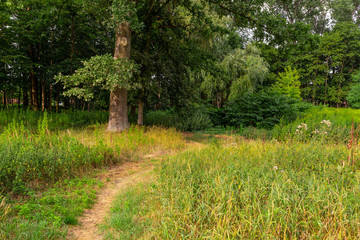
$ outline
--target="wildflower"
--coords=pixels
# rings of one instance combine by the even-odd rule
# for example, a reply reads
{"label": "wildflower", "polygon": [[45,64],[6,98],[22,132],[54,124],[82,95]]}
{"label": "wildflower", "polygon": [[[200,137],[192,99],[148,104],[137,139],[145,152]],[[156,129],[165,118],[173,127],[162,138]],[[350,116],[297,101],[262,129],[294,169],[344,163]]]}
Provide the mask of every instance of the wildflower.
{"label": "wildflower", "polygon": [[307,130],[308,128],[307,129],[307,124],[303,123],[300,124],[300,126],[299,124],[297,128],[300,129],[302,129]]}
{"label": "wildflower", "polygon": [[276,166],[274,166],[273,169],[276,170],[279,168]]}
{"label": "wildflower", "polygon": [[328,128],[329,126],[330,128],[331,124],[330,120],[323,120],[319,123],[327,125]]}

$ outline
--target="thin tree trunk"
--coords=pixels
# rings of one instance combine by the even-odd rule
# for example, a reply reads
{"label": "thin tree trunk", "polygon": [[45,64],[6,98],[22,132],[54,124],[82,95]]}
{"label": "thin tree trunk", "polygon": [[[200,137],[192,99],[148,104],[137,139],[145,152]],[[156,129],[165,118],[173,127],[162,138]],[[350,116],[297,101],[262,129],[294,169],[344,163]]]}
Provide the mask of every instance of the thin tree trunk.
{"label": "thin tree trunk", "polygon": [[42,103],[41,108],[42,109],[40,110],[45,111],[45,82],[43,78],[41,81],[41,105]]}
{"label": "thin tree trunk", "polygon": [[33,70],[32,70],[30,74],[31,84],[31,98],[32,106],[34,111],[38,111],[38,101],[37,84],[37,79],[35,78]]}
{"label": "thin tree trunk", "polygon": [[[122,88],[116,87],[110,94],[110,98],[109,121],[107,131],[115,132],[118,131],[122,131],[129,128],[128,116],[127,109],[127,88]],[[114,55],[114,59],[124,58],[126,59],[130,59],[131,37],[130,24],[125,22],[125,23],[120,24],[116,30],[115,49]]]}
{"label": "thin tree trunk", "polygon": [[143,103],[142,98],[140,98],[138,104],[138,117],[137,124],[139,125],[143,125],[144,116],[143,112],[144,108],[144,101]]}
{"label": "thin tree trunk", "polygon": [[49,110],[51,113],[52,109],[52,84],[50,84],[49,87],[49,100],[48,98]]}
{"label": "thin tree trunk", "polygon": [[26,87],[24,87],[23,90],[23,108],[26,109],[28,108],[29,104],[28,91]]}
{"label": "thin tree trunk", "polygon": [[6,89],[4,89],[4,97],[3,95],[4,101],[3,99],[4,104],[4,108],[7,108],[7,96]]}
{"label": "thin tree trunk", "polygon": [[56,96],[55,104],[56,110],[57,113],[59,110],[59,87],[57,87]]}
{"label": "thin tree trunk", "polygon": [[21,106],[21,94],[22,90],[20,87],[18,95],[18,108],[22,107]]}

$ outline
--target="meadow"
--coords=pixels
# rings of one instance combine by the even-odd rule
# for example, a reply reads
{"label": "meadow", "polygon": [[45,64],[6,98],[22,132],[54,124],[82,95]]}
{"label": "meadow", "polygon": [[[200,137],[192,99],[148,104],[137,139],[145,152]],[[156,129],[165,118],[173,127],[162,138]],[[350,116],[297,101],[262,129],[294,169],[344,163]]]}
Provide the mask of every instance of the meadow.
{"label": "meadow", "polygon": [[[360,211],[359,193],[360,187],[360,163],[357,121],[360,111],[351,109],[335,109],[323,108],[309,111],[293,122],[277,126],[271,131],[263,131],[256,129],[252,140],[235,134],[227,138],[208,138],[203,149],[189,151],[168,158],[160,164],[156,172],[159,181],[146,185],[142,184],[131,188],[125,193],[120,194],[114,203],[112,212],[102,227],[108,239],[356,239],[360,237],[359,221]],[[243,129],[237,133],[249,133],[252,129]],[[265,139],[264,133],[268,134]]]}
{"label": "meadow", "polygon": [[[155,127],[148,128],[133,126],[127,131],[119,134],[105,132],[106,125],[98,123],[86,126],[69,128],[55,124],[62,118],[71,118],[64,113],[60,114],[43,114],[24,112],[25,116],[34,116],[23,123],[21,114],[13,113],[14,119],[5,125],[0,135],[0,186],[1,190],[0,203],[0,239],[65,239],[67,235],[66,226],[76,224],[79,216],[83,213],[84,209],[90,208],[96,199],[96,194],[103,184],[96,176],[115,165],[121,164],[127,161],[138,161],[142,155],[159,151],[164,152],[183,148],[184,144],[181,134],[173,129],[166,129]],[[85,112],[74,118],[80,118],[86,115],[90,118],[96,115]],[[75,117],[79,113],[73,113]],[[31,123],[37,120],[36,124]]]}
{"label": "meadow", "polygon": [[[67,227],[79,224],[78,218],[97,201],[97,194],[107,182],[97,177],[112,167],[130,161],[144,161],[143,156],[150,153],[157,153],[166,157],[162,160],[151,160],[156,167],[149,182],[134,183],[125,190],[120,192],[103,224],[99,228],[105,239],[318,239],[352,239],[360,237],[360,204],[358,200],[360,187],[360,167],[357,119],[360,115],[360,110],[323,108],[310,109],[294,121],[277,125],[273,130],[247,129],[209,129],[208,133],[182,134],[173,128],[131,126],[128,131],[120,133],[106,133],[104,124],[99,123],[55,130],[51,125],[55,115],[45,113],[36,116],[37,123],[30,126],[15,118],[6,125],[0,135],[0,174],[2,194],[0,201],[0,238],[5,239],[68,239]],[[219,132],[227,135],[216,136]],[[250,138],[249,131],[254,131]]]}

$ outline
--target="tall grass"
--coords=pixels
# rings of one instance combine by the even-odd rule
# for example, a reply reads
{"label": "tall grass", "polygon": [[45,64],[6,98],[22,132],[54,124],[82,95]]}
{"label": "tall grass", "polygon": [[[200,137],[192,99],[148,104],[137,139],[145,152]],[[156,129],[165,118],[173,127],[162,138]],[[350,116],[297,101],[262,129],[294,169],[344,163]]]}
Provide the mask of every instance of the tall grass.
{"label": "tall grass", "polygon": [[[106,133],[106,126],[99,123],[85,127],[58,131],[51,130],[52,120],[53,115],[45,113],[41,115],[35,115],[34,120],[28,121],[29,127],[16,117],[5,126],[0,136],[0,190],[12,204],[0,198],[0,239],[66,239],[66,224],[76,224],[78,216],[95,201],[98,182],[85,176],[95,176],[94,170],[127,161],[136,160],[143,155],[160,151],[168,151],[181,148],[185,145],[182,134],[173,129],[167,129],[156,127],[148,128],[133,126],[127,131],[119,133]],[[36,125],[32,122],[37,120]]]}
{"label": "tall grass", "polygon": [[145,128],[132,126],[128,131],[121,133],[106,133],[104,125],[97,125],[84,130],[69,130],[57,133],[52,132],[48,129],[49,121],[46,113],[39,121],[37,131],[30,131],[21,123],[13,122],[7,125],[4,131],[0,136],[0,189],[5,189],[6,192],[12,191],[16,193],[24,193],[35,184],[38,185],[55,182],[61,179],[78,176],[92,169],[119,163],[133,157],[137,157],[143,153],[160,149],[164,150],[178,148],[184,145],[181,134],[172,129],[150,128],[145,131]]}
{"label": "tall grass", "polygon": [[[329,141],[342,142],[346,142],[350,140],[351,132],[353,127],[356,133],[359,131],[360,115],[360,110],[355,109],[333,108],[328,108],[318,107],[309,109],[303,116],[290,123],[283,122],[276,126],[272,131],[272,137],[280,140],[293,139],[294,137],[297,139],[301,138],[304,140],[310,140],[315,138],[319,138],[319,131],[323,131],[323,139],[325,138]],[[303,132],[302,136],[299,137],[299,134],[296,134],[296,131],[302,123],[307,124],[307,130]],[[326,128],[320,121],[327,120],[331,121],[331,126]]]}
{"label": "tall grass", "polygon": [[[240,141],[224,147],[218,144],[212,144],[201,151],[190,151],[170,158],[162,163],[158,172],[159,178],[158,183],[153,185],[146,199],[151,199],[144,202],[147,206],[138,215],[133,217],[133,224],[140,220],[145,226],[146,238],[163,239],[324,239],[330,238],[355,239],[360,237],[360,204],[358,197],[360,186],[360,168],[359,149],[354,149],[354,165],[349,159],[349,149],[344,145],[328,145],[298,142],[294,143],[286,143],[255,141]],[[113,229],[116,233],[116,225],[112,225]]]}
{"label": "tall grass", "polygon": [[[47,113],[48,117],[48,126],[50,130],[61,130],[70,128],[79,127],[99,123],[105,123],[108,119],[108,112],[102,111],[72,111],[62,111],[59,113],[51,112],[53,113]],[[44,113],[40,112],[33,111],[29,109],[27,110],[18,109],[14,108],[5,110],[0,108],[0,132],[3,131],[4,127],[14,121],[19,123],[22,122],[27,129],[32,130],[36,130],[37,122],[43,117]]]}

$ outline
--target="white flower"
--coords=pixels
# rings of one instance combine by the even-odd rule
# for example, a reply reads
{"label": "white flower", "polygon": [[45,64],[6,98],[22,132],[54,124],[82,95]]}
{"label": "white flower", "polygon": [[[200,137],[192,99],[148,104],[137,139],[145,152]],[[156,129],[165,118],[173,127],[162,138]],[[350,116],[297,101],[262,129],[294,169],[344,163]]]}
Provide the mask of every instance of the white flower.
{"label": "white flower", "polygon": [[276,166],[274,166],[273,169],[276,170],[279,168]]}
{"label": "white flower", "polygon": [[330,128],[331,124],[330,120],[323,120],[319,123],[327,125],[328,128],[329,126]]}

